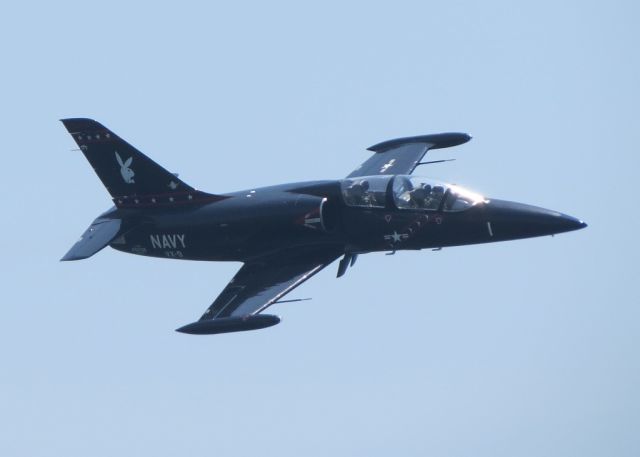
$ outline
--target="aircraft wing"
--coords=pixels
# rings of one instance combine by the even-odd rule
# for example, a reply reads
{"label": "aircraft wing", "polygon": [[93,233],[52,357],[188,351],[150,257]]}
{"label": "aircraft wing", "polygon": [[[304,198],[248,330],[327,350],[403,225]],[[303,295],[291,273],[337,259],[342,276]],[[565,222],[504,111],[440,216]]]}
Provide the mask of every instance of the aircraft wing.
{"label": "aircraft wing", "polygon": [[207,334],[222,333],[262,328],[277,324],[280,319],[276,316],[258,314],[313,276],[344,253],[341,248],[325,248],[294,253],[279,253],[245,263],[226,287],[198,321],[177,329],[180,333]]}
{"label": "aircraft wing", "polygon": [[441,133],[436,134],[394,139],[377,144],[367,149],[375,153],[357,169],[352,172],[347,178],[376,175],[410,174],[417,166],[429,149],[445,148],[462,144],[467,142],[472,138],[466,133]]}

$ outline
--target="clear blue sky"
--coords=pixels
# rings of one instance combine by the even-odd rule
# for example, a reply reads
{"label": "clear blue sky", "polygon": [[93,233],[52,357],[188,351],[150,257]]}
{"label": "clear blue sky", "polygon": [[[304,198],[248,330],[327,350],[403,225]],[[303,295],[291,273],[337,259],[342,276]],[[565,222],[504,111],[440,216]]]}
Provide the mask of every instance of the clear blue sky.
{"label": "clear blue sky", "polygon": [[[1,83],[0,118],[5,189],[0,241],[2,256],[2,327],[0,341],[0,456],[214,455],[219,456],[635,456],[640,455],[640,314],[638,229],[639,11],[636,2],[345,2],[180,3],[179,7],[115,2],[14,2],[3,6],[0,16]],[[486,195],[552,208],[587,220],[589,229],[565,235],[500,244],[362,257],[346,276],[336,281],[334,264],[295,293],[315,300],[273,307],[284,322],[266,331],[197,338],[172,331],[198,318],[240,265],[136,258],[109,249],[84,262],[57,262],[97,214],[111,206],[107,194],[57,119],[78,116],[96,118],[199,189],[222,192],[297,180],[344,177],[368,156],[365,147],[388,138],[444,131],[467,131],[475,137],[469,144],[433,155],[458,161],[421,169],[423,174],[463,184]]]}

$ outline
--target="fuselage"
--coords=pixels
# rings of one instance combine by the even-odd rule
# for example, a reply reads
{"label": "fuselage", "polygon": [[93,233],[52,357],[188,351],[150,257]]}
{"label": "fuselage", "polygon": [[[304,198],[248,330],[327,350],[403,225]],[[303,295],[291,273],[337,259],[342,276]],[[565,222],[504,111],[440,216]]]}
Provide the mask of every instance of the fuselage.
{"label": "fuselage", "polygon": [[499,241],[554,234],[581,228],[587,225],[572,217],[557,212],[518,203],[487,199],[464,189],[412,176],[390,176],[294,183],[223,194],[224,199],[211,203],[177,205],[171,207],[140,209],[114,208],[102,216],[122,218],[124,232],[109,245],[117,250],[140,255],[187,260],[246,261],[277,251],[321,246],[338,247],[351,254],[381,251],[414,250]]}
{"label": "fuselage", "polygon": [[97,217],[61,259],[66,262],[90,258],[106,246],[132,254],[173,259],[219,261],[238,261],[244,263],[198,321],[180,327],[177,331],[190,334],[214,334],[266,328],[278,324],[280,317],[262,313],[271,305],[301,299],[283,300],[286,295],[339,258],[337,277],[343,276],[360,254],[379,251],[418,250],[550,235],[585,227],[584,222],[557,212],[512,202],[493,200],[458,186],[412,175],[418,166],[445,160],[421,161],[429,151],[461,145],[472,139],[462,132],[449,132],[392,139],[368,147],[373,154],[343,179],[292,183],[223,194],[200,191],[159,165],[100,123],[88,118],[69,118],[62,122],[111,196],[116,207]]}

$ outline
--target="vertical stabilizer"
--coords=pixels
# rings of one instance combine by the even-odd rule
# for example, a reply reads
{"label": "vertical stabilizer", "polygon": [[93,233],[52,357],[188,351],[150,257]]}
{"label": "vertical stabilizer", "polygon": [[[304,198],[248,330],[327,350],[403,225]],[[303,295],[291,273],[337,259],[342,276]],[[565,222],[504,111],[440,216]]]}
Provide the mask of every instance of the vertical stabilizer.
{"label": "vertical stabilizer", "polygon": [[72,136],[102,182],[113,198],[129,196],[158,195],[173,193],[183,193],[195,190],[176,176],[162,167],[101,124],[93,120],[84,118],[62,119],[63,124]]}

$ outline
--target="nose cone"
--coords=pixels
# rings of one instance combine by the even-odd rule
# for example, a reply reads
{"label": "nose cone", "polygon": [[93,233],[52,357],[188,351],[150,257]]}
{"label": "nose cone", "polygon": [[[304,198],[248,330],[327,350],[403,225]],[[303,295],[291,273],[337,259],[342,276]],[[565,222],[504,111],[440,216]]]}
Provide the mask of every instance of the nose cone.
{"label": "nose cone", "polygon": [[569,215],[546,209],[520,203],[500,200],[491,200],[486,206],[486,215],[490,233],[495,240],[505,240],[550,235],[586,228],[587,224],[580,220]]}

